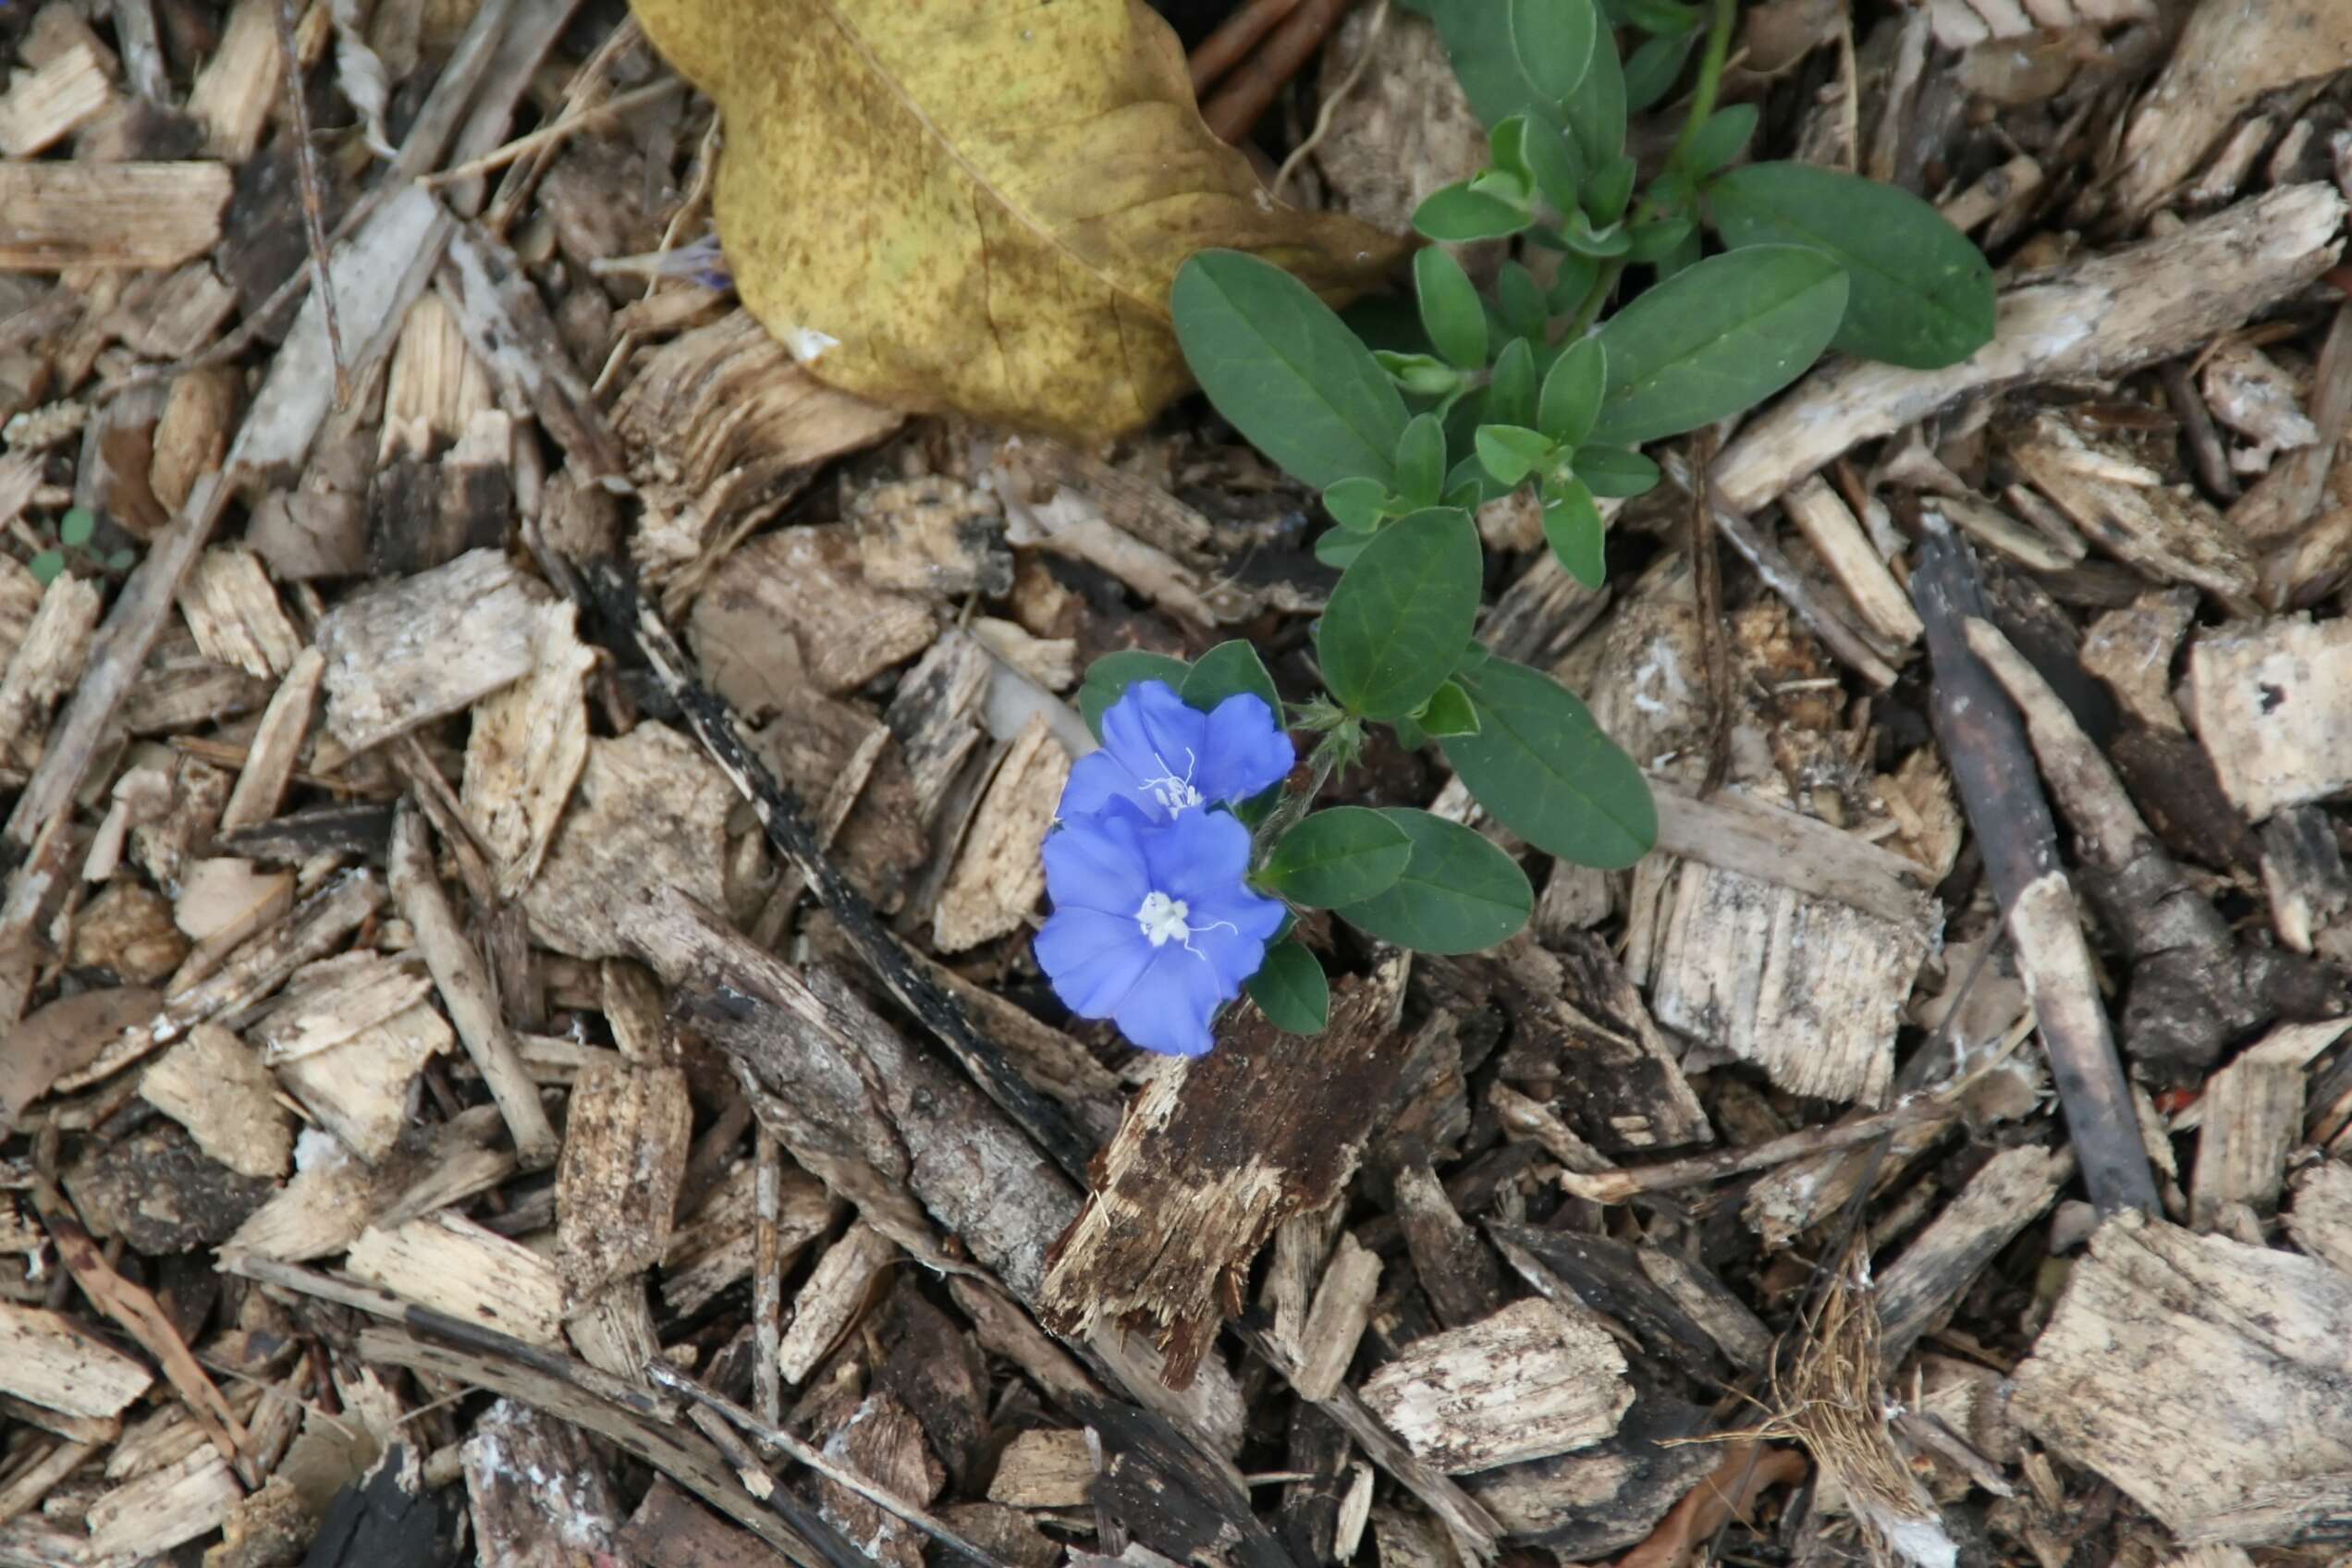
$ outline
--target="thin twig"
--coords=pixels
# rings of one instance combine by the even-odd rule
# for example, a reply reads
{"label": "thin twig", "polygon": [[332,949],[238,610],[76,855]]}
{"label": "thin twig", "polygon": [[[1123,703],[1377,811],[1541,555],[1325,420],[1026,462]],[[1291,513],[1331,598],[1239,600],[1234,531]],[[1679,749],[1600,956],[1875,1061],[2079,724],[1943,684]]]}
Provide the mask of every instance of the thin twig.
{"label": "thin twig", "polygon": [[1202,93],[1242,61],[1261,39],[1295,9],[1300,0],[1248,0],[1192,52],[1187,65],[1194,93]]}
{"label": "thin twig", "polygon": [[763,1419],[655,1357],[646,1363],[646,1372],[654,1382],[692,1401],[765,1443],[768,1443],[824,1478],[852,1492],[987,1568],[1006,1568],[999,1560],[918,1506],[900,1498],[853,1471],[837,1464],[781,1426]]}
{"label": "thin twig", "polygon": [[1281,90],[1298,74],[1354,0],[1303,0],[1256,52],[1235,68],[1200,111],[1214,134],[1229,143],[1239,143]]}
{"label": "thin twig", "polygon": [[1390,15],[1390,0],[1379,0],[1362,40],[1357,59],[1346,76],[1322,102],[1311,131],[1285,159],[1271,183],[1272,193],[1279,199],[1297,165],[1327,137],[1337,107],[1350,95],[1366,73]]}
{"label": "thin twig", "polygon": [[671,77],[619,95],[603,104],[568,116],[474,159],[425,177],[424,183],[435,188],[493,172],[543,148],[558,144],[576,133],[596,128],[645,104],[685,89],[684,80]]}
{"label": "thin twig", "polygon": [[321,302],[336,385],[336,400],[338,410],[349,404],[351,395],[330,270],[330,255],[304,86],[304,76],[296,37],[295,0],[279,0],[276,9],[279,45],[285,59],[286,77],[310,264]]}

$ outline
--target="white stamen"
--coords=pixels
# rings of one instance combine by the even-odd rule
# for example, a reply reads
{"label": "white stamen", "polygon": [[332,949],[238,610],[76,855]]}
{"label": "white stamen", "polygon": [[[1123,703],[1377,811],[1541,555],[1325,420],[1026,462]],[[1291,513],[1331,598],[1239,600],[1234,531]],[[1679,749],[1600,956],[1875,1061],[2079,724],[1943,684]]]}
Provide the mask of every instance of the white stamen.
{"label": "white stamen", "polygon": [[1161,775],[1143,780],[1143,786],[1157,802],[1172,815],[1180,815],[1184,809],[1198,807],[1204,803],[1204,798],[1190,782],[1198,764],[1195,753],[1187,748],[1188,767],[1182,777],[1176,776],[1164,758],[1155,752],[1155,761],[1163,770]]}
{"label": "white stamen", "polygon": [[1189,906],[1186,901],[1171,899],[1168,894],[1155,890],[1148,893],[1134,914],[1141,931],[1156,949],[1171,940],[1206,963],[1207,956],[1193,946],[1190,938],[1195,931],[1224,929],[1238,934],[1238,927],[1229,921],[1219,921],[1196,927],[1188,925]]}

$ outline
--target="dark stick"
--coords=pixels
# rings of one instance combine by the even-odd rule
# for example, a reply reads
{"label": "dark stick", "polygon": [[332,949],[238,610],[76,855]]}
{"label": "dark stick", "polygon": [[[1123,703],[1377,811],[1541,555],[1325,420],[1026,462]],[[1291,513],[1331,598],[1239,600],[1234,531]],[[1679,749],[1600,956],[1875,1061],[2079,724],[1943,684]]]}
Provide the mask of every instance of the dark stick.
{"label": "dark stick", "polygon": [[642,654],[706,752],[754,809],[773,847],[797,868],[864,959],[897,998],[954,1055],[978,1085],[1083,1189],[1092,1149],[1061,1111],[1018,1074],[997,1046],[975,1029],[954,998],[909,962],[862,893],[849,883],[825,852],[802,804],[749,749],[736,717],[722,700],[692,678],[687,659],[653,607],[643,604],[632,582],[610,560],[579,562],[578,573],[608,633]]}
{"label": "dark stick", "polygon": [[278,38],[285,67],[302,211],[312,274],[320,301],[336,381],[336,402],[338,409],[350,402],[350,390],[330,272],[330,253],[324,226],[323,204],[296,31],[294,0],[279,0],[276,7]]}
{"label": "dark stick", "polygon": [[1967,646],[1966,622],[1988,617],[1974,561],[1966,545],[1939,521],[1925,521],[1911,590],[1925,628],[1933,671],[1933,726],[2008,927],[2088,1190],[2101,1215],[2134,1208],[2162,1214],[2129,1088],[2094,984],[2072,888],[2058,857],[2056,833],[2019,717],[2001,686]]}

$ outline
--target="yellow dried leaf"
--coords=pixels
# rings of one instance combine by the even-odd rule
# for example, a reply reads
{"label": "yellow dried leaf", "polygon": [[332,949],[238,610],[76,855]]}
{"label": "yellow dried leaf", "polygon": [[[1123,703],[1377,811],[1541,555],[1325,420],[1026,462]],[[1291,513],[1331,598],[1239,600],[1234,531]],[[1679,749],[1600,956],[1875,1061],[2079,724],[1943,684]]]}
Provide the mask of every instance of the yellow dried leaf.
{"label": "yellow dried leaf", "polygon": [[1087,438],[1132,430],[1191,384],[1167,317],[1170,284],[1184,258],[1207,246],[1242,249],[1290,268],[1327,298],[1340,302],[1389,268],[1404,242],[1338,214],[1296,212],[1272,200],[1241,153],[1219,141],[1199,118],[1180,47],[1164,20],[1133,0],[635,0],[640,23],[660,50],[720,105],[727,137],[715,192],[720,240],[745,305],[820,378],[862,397],[915,410],[947,410]]}

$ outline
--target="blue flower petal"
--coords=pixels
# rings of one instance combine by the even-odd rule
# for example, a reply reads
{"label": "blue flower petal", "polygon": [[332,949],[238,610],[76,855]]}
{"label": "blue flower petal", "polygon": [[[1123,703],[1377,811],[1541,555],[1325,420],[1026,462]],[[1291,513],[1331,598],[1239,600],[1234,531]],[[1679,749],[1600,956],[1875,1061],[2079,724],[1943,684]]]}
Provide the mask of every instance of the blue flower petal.
{"label": "blue flower petal", "polygon": [[1153,961],[1113,1015],[1120,1029],[1133,1044],[1162,1054],[1198,1056],[1207,1053],[1215,1042],[1207,1023],[1220,1001],[1212,967],[1201,959],[1171,943],[1154,951]]}
{"label": "blue flower petal", "polygon": [[1262,697],[1243,692],[1225,698],[1207,717],[1203,765],[1194,784],[1207,800],[1229,803],[1245,800],[1283,780],[1295,764],[1295,747]]}
{"label": "blue flower petal", "polygon": [[1047,839],[1043,850],[1048,891],[1057,909],[1085,909],[1123,916],[1130,920],[1150,888],[1147,860],[1140,839],[1148,827],[1136,809],[1121,801],[1112,801],[1103,812],[1071,819]]}
{"label": "blue flower petal", "polygon": [[1049,917],[1035,938],[1035,952],[1060,1000],[1083,1018],[1113,1017],[1130,999],[1158,955],[1133,919],[1085,909],[1062,908]]}
{"label": "blue flower petal", "polygon": [[[1057,816],[1065,822],[1081,815],[1100,811],[1112,800],[1132,800],[1136,796],[1138,781],[1109,750],[1099,750],[1078,759],[1073,766],[1057,810]],[[1156,815],[1166,815],[1145,795],[1145,810]]]}
{"label": "blue flower petal", "polygon": [[1188,901],[1201,895],[1238,887],[1248,869],[1252,835],[1238,820],[1224,811],[1184,812],[1164,829],[1138,836],[1151,886]]}
{"label": "blue flower petal", "polygon": [[1103,745],[1132,778],[1129,792],[1153,816],[1171,815],[1162,793],[1195,782],[1207,760],[1207,716],[1187,705],[1165,681],[1148,680],[1134,683],[1103,716]]}

